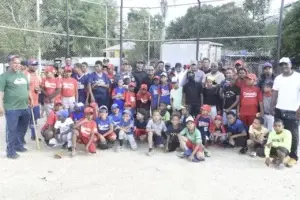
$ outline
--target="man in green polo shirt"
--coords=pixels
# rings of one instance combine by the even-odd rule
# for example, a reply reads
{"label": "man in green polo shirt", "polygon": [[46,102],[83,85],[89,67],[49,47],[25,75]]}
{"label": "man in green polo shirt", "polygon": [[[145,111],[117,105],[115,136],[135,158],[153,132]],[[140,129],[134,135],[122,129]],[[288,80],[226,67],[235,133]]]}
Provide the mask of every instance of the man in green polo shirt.
{"label": "man in green polo shirt", "polygon": [[9,56],[9,68],[7,72],[3,73],[0,77],[0,117],[4,114],[6,119],[6,136],[7,148],[6,150],[8,158],[15,159],[20,156],[15,152],[24,152],[28,150],[23,146],[22,138],[24,134],[27,130],[30,118],[30,115],[28,107],[29,91],[29,86],[27,78],[24,73],[20,69],[20,58],[17,56]]}

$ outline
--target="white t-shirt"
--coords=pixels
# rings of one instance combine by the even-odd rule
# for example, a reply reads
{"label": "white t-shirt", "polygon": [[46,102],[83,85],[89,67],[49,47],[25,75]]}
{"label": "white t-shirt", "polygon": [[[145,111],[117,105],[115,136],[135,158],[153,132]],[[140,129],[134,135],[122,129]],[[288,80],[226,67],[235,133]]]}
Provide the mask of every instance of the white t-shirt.
{"label": "white t-shirt", "polygon": [[182,87],[177,88],[179,89],[172,89],[170,92],[170,98],[173,99],[173,105],[171,105],[175,108],[174,109],[180,110],[182,105]]}
{"label": "white t-shirt", "polygon": [[210,76],[213,77],[218,85],[222,83],[221,82],[225,80],[225,78],[224,74],[218,71],[219,72],[217,72],[214,74],[211,73],[211,72],[205,75],[205,76],[202,80],[203,84],[204,83],[206,82],[206,78]]}
{"label": "white t-shirt", "polygon": [[187,72],[188,71],[183,71],[182,69],[182,71],[178,73],[176,70],[175,75],[176,79],[177,78],[179,85],[179,86],[183,86],[185,83],[186,77],[185,79]]}
{"label": "white t-shirt", "polygon": [[276,108],[283,110],[295,111],[299,108],[300,104],[300,94],[299,96],[300,90],[300,73],[296,72],[292,72],[294,73],[290,76],[282,76],[282,74],[276,77],[274,81],[273,90],[279,91],[278,92],[278,97],[277,101]]}
{"label": "white t-shirt", "polygon": [[55,129],[59,129],[60,131],[60,133],[62,133],[68,130],[69,128],[70,130],[70,125],[72,125],[74,123],[72,119],[71,118],[67,118],[64,122],[63,124],[61,121],[58,120],[58,122],[57,120],[54,126]]}

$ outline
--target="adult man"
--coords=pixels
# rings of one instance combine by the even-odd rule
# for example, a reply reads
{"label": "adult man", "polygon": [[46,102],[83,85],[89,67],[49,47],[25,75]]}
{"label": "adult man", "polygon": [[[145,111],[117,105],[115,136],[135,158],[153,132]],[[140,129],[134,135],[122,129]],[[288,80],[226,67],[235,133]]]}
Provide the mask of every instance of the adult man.
{"label": "adult man", "polygon": [[11,159],[15,159],[20,156],[15,152],[24,152],[28,150],[24,147],[22,142],[23,136],[27,129],[29,124],[30,116],[28,107],[29,91],[29,84],[26,75],[20,71],[20,64],[21,62],[19,56],[10,56],[9,61],[9,70],[0,76],[0,117],[5,113],[6,123],[6,134],[7,150],[6,148],[7,157]]}
{"label": "adult man", "polygon": [[182,64],[180,63],[176,63],[175,66],[175,76],[177,79],[180,87],[182,87],[185,83],[185,78],[186,74],[182,67]]}
{"label": "adult man", "polygon": [[72,57],[68,56],[66,57],[65,58],[65,67],[69,67],[73,68],[72,61]]}
{"label": "adult man", "polygon": [[211,72],[210,65],[210,60],[207,58],[203,58],[202,63],[202,69],[205,74],[207,74]]}
{"label": "adult man", "polygon": [[108,94],[110,85],[110,83],[109,79],[105,73],[103,73],[102,68],[103,68],[102,63],[101,61],[96,61],[95,66],[95,72],[89,75],[88,87],[90,96],[92,102],[96,102],[99,106],[105,105],[107,108],[109,105],[109,98]]}
{"label": "adult man", "polygon": [[199,83],[202,83],[203,78],[204,80],[205,73],[201,70],[199,69],[197,63],[194,61],[192,61],[191,64],[191,72],[192,70],[195,74],[195,81]]}
{"label": "adult man", "polygon": [[262,89],[265,84],[268,83],[273,83],[275,78],[275,75],[273,74],[272,65],[271,63],[267,62],[265,64],[264,62],[263,69],[263,74],[262,74],[258,83],[258,87],[260,87]]}
{"label": "adult man", "polygon": [[203,84],[206,82],[206,78],[210,76],[213,77],[218,85],[222,83],[221,82],[225,80],[225,78],[224,74],[219,71],[218,68],[218,64],[216,62],[212,62],[214,63],[211,63],[211,72],[210,72],[206,74],[204,79],[202,80]]}
{"label": "adult man", "polygon": [[203,102],[203,88],[201,83],[199,83],[195,82],[195,76],[194,72],[190,71],[188,72],[187,73],[187,83],[183,86],[183,90],[184,96],[183,98],[185,102],[185,104],[190,106],[190,114],[195,117],[196,116],[198,115],[200,111],[200,107]]}
{"label": "adult man", "polygon": [[123,64],[121,70],[119,74],[117,74],[116,79],[117,80],[121,79],[123,80],[125,85],[127,85],[131,82],[135,82],[135,79],[132,73],[132,68],[129,64],[129,62],[125,60],[124,62],[123,60]]}
{"label": "adult man", "polygon": [[136,81],[136,85],[137,87],[135,88],[135,92],[139,91],[140,87],[140,86],[145,79],[147,78],[147,74],[144,70],[144,62],[142,61],[138,61],[136,64],[136,71],[133,72],[133,75]]}
{"label": "adult man", "polygon": [[142,82],[142,84],[146,84],[149,89],[150,87],[153,83],[154,77],[154,72],[155,74],[154,67],[152,66],[148,66],[146,70],[147,70],[147,76]]}
{"label": "adult man", "polygon": [[294,166],[297,162],[298,158],[297,151],[299,140],[299,134],[298,129],[300,114],[300,94],[299,96],[300,88],[300,73],[296,72],[291,69],[292,67],[291,61],[288,57],[283,57],[279,62],[279,64],[282,69],[282,74],[281,74],[275,78],[273,87],[272,106],[275,111],[275,118],[278,118],[282,120],[284,124],[284,127],[292,133],[292,145],[290,153],[290,158],[287,164],[288,168]]}
{"label": "adult man", "polygon": [[164,62],[163,61],[159,61],[156,66],[156,67],[155,71],[156,69],[155,76],[160,76],[161,74],[162,73],[163,73],[165,69],[164,66]]}

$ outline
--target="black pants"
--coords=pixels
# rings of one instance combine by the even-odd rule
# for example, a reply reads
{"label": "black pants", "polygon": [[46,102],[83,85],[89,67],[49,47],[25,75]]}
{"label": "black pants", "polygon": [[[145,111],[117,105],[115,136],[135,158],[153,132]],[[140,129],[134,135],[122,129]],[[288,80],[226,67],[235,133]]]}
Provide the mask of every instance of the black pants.
{"label": "black pants", "polygon": [[278,118],[282,120],[284,124],[285,129],[289,130],[291,132],[292,136],[292,143],[290,155],[289,155],[290,157],[295,159],[298,160],[297,149],[298,149],[299,139],[299,120],[292,119],[288,119],[285,117],[283,117],[282,111],[278,109],[275,109],[275,118]]}
{"label": "black pants", "polygon": [[194,117],[196,117],[200,112],[200,104],[189,104],[190,108],[190,115]]}

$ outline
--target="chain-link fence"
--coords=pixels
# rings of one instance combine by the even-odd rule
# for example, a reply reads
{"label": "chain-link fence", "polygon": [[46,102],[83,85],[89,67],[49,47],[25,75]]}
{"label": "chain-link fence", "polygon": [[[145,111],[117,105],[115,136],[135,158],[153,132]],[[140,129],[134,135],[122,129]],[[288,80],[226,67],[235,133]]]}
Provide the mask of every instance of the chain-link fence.
{"label": "chain-link fence", "polygon": [[[274,59],[276,54],[277,36],[279,10],[276,12],[268,10],[268,6],[248,7],[243,0],[234,0],[230,2],[223,0],[210,0],[202,1],[200,7],[196,0],[190,3],[181,4],[170,1],[162,0],[162,4],[152,8],[126,7],[126,0],[124,0],[125,5],[123,9],[123,27],[122,56],[132,62],[139,60],[149,62],[164,59],[164,49],[160,47],[166,43],[180,43],[180,47],[174,45],[173,54],[175,60],[181,52],[185,44],[196,43],[198,37],[200,42],[209,42],[219,44],[221,51],[218,50],[218,55],[212,61],[221,61],[226,65],[237,59],[243,59],[253,64]],[[115,1],[97,0],[53,0],[49,1],[35,0],[4,0],[0,6],[0,58],[3,63],[9,54],[16,53],[26,58],[39,56],[39,51],[43,62],[64,57],[68,55],[75,57],[99,57],[120,58],[120,6]],[[200,60],[204,57],[208,57],[212,54],[201,51],[211,51],[202,45],[196,57],[196,47],[187,49],[192,58]]]}

